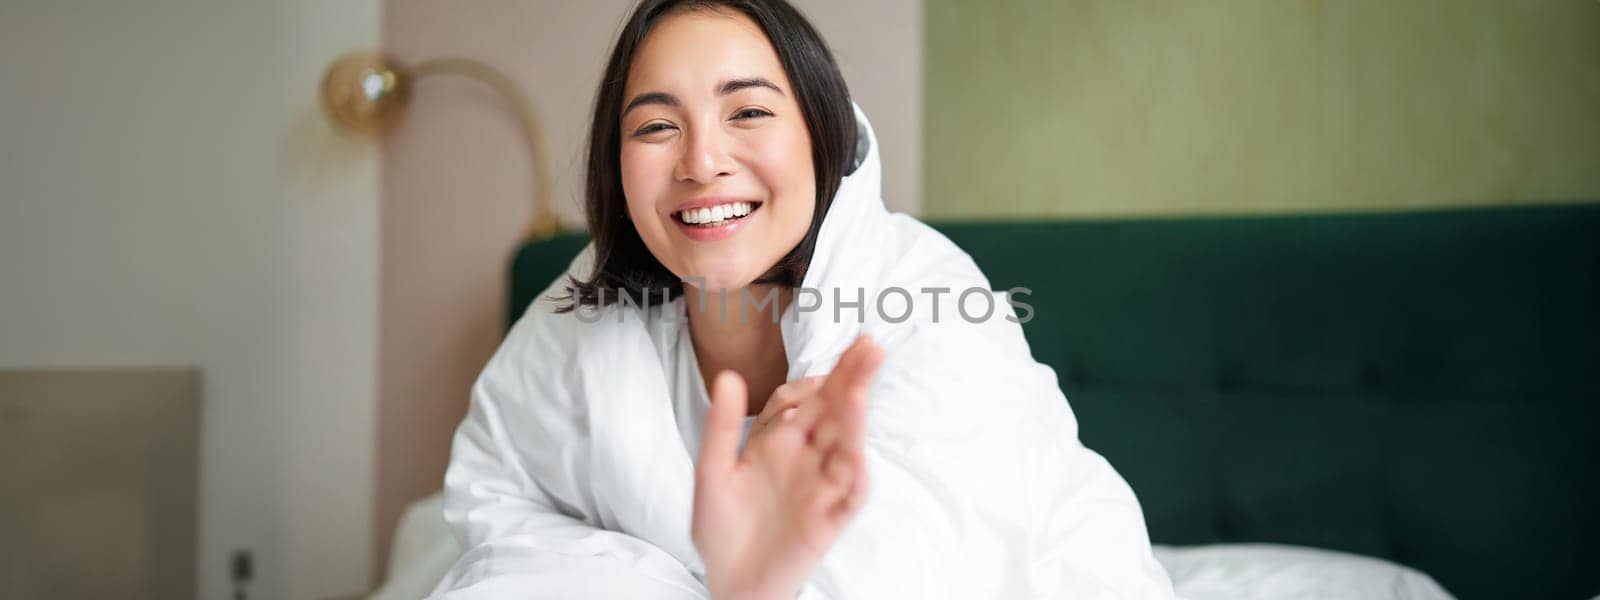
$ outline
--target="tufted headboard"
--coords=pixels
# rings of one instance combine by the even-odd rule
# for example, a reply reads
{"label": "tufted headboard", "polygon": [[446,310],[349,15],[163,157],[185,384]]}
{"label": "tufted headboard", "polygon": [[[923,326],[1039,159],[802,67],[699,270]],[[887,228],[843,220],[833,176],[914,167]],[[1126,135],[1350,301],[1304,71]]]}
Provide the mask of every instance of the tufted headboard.
{"label": "tufted headboard", "polygon": [[[1271,542],[1308,545],[1381,557],[1424,570],[1461,598],[1587,598],[1600,593],[1600,254],[1600,205],[1342,215],[934,224],[975,258],[997,289],[1028,286],[1036,314],[1025,327],[1035,358],[1055,369],[1080,423],[1083,443],[1101,452],[1127,478],[1142,502],[1152,538],[1158,543]],[[563,269],[587,239],[568,235],[521,247],[511,269],[513,318]]]}

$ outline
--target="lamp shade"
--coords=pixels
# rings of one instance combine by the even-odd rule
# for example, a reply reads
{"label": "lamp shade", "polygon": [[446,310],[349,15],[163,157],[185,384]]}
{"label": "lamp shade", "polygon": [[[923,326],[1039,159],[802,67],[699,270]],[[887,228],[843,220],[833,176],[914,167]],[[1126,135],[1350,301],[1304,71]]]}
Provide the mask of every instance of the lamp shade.
{"label": "lamp shade", "polygon": [[323,110],[335,124],[347,130],[370,134],[386,132],[402,115],[409,100],[411,79],[393,58],[375,52],[359,52],[343,55],[329,65],[322,79],[320,95]]}

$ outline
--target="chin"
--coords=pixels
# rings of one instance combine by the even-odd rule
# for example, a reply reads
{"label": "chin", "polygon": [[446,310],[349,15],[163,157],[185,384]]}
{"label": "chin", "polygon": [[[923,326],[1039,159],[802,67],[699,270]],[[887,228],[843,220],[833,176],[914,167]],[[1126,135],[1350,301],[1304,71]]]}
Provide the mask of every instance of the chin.
{"label": "chin", "polygon": [[[714,293],[720,289],[736,290],[747,286],[760,276],[764,270],[756,270],[736,265],[703,265],[698,268],[692,269],[683,275],[687,282],[709,293]],[[692,281],[687,281],[691,277],[696,279]]]}

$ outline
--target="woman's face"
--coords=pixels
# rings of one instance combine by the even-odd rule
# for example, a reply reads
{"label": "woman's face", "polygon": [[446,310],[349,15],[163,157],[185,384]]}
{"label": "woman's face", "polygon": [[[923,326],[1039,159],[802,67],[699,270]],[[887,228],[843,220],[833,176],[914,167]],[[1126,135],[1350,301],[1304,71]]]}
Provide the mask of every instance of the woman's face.
{"label": "woman's face", "polygon": [[704,278],[704,290],[735,289],[749,285],[801,242],[812,221],[816,193],[808,129],[774,48],[756,24],[743,15],[714,11],[692,11],[667,17],[655,26],[636,51],[625,86],[621,124],[621,178],[629,216],[649,251],[679,278]]}

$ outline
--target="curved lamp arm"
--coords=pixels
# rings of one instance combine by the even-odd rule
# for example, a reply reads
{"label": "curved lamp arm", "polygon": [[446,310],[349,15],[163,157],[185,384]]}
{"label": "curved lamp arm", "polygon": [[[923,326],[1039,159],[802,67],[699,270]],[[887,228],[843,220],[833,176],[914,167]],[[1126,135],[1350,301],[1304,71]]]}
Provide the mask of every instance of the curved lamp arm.
{"label": "curved lamp arm", "polygon": [[533,158],[534,214],[526,234],[529,239],[542,239],[560,232],[562,227],[554,212],[551,199],[548,144],[531,103],[521,88],[502,72],[482,62],[467,58],[445,57],[426,60],[406,68],[389,56],[373,52],[349,53],[335,60],[325,71],[320,90],[322,108],[331,120],[345,129],[368,134],[382,134],[393,128],[402,119],[410,100],[412,86],[420,79],[436,75],[454,75],[467,77],[483,83],[499,94],[515,111]]}

